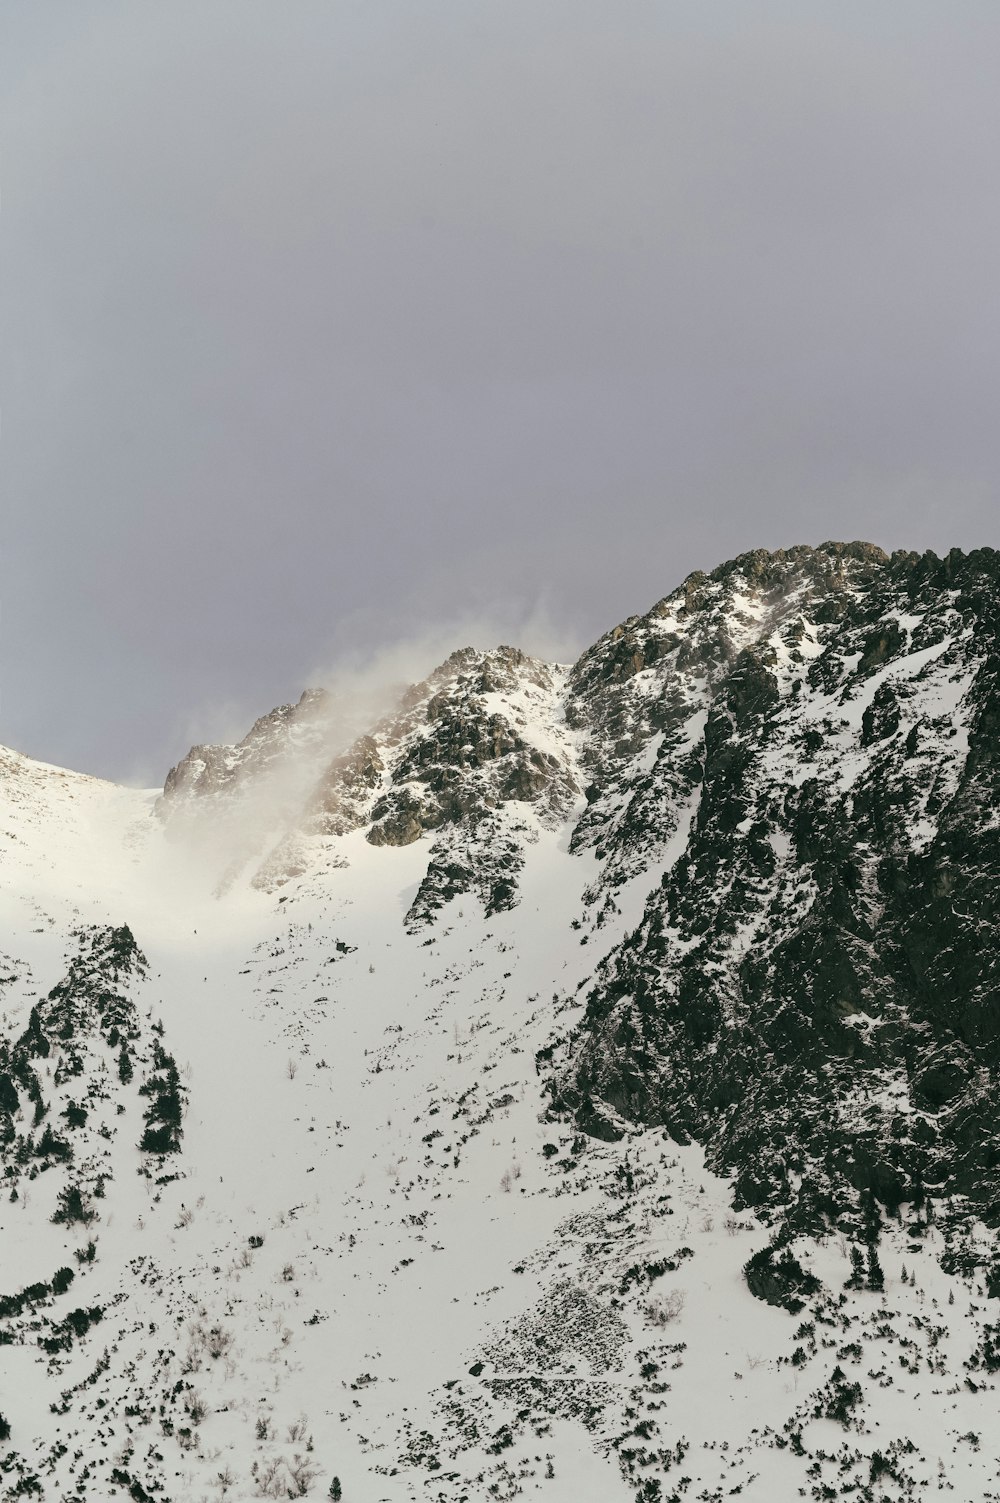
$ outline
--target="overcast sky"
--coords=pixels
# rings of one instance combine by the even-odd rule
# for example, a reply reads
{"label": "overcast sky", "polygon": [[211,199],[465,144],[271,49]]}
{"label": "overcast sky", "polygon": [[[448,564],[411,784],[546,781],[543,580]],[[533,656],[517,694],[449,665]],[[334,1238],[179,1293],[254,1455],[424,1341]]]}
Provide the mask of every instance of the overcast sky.
{"label": "overcast sky", "polygon": [[916,549],[1000,545],[1000,172],[1000,5],[952,0],[717,0],[145,0],[1,0],[3,545],[0,740],[36,756],[109,776],[157,781],[192,739],[230,735],[340,662],[358,664],[392,644],[493,636],[564,655],[665,594],[687,573],[748,549],[851,536]]}

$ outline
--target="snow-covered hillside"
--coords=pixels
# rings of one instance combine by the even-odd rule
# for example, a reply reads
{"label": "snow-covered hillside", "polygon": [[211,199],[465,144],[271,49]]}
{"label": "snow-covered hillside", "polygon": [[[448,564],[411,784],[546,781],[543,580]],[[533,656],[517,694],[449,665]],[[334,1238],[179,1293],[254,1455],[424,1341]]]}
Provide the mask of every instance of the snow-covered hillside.
{"label": "snow-covered hillside", "polygon": [[611,631],[570,669],[504,649],[458,652],[361,736],[347,735],[321,694],[264,716],[238,748],[195,748],[158,793],[130,791],[4,753],[0,761],[3,952],[0,974],[0,1497],[189,1501],[256,1498],[605,1500],[903,1498],[943,1489],[962,1500],[1000,1498],[995,1375],[1000,1368],[996,1166],[998,780],[1000,557],[892,557],[861,544],[743,556]]}

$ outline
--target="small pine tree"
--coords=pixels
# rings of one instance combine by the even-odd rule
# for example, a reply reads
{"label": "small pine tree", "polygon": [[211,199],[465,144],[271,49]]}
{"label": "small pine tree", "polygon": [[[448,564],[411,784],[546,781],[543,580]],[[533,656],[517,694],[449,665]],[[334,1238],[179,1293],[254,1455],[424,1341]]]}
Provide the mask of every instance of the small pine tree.
{"label": "small pine tree", "polygon": [[331,1482],[328,1495],[333,1503],[339,1503],[342,1498],[342,1487],[339,1477],[334,1476]]}
{"label": "small pine tree", "polygon": [[852,1244],[850,1251],[851,1267],[851,1275],[845,1284],[845,1288],[856,1289],[862,1289],[864,1280],[864,1258],[860,1247],[856,1244]]}
{"label": "small pine tree", "polygon": [[52,1278],[52,1291],[54,1295],[59,1296],[66,1292],[75,1277],[74,1271],[68,1267],[61,1267]]}
{"label": "small pine tree", "polygon": [[154,1072],[140,1089],[140,1093],[153,1098],[144,1116],[145,1128],[139,1145],[140,1150],[160,1154],[179,1151],[182,1134],[181,1124],[183,1108],[180,1080],[175,1062],[157,1042],[154,1048]]}
{"label": "small pine tree", "polygon": [[4,1072],[0,1072],[0,1110],[12,1114],[17,1113],[19,1109],[19,1099],[14,1082],[10,1075]]}
{"label": "small pine tree", "polygon": [[884,1273],[878,1257],[876,1244],[871,1242],[868,1247],[867,1266],[868,1286],[872,1291],[881,1292],[884,1288]]}
{"label": "small pine tree", "polygon": [[133,1067],[125,1043],[123,1042],[119,1056],[118,1067],[120,1081],[124,1084],[128,1084],[133,1079]]}
{"label": "small pine tree", "polygon": [[868,1244],[872,1244],[877,1241],[881,1231],[882,1219],[879,1205],[871,1189],[866,1189],[861,1192],[860,1201],[860,1206],[863,1228],[863,1240]]}

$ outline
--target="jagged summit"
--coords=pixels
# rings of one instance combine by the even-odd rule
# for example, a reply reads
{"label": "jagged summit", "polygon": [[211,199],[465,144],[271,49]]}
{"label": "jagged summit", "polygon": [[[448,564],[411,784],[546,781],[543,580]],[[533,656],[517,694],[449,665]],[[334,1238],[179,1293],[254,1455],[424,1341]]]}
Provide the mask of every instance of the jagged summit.
{"label": "jagged summit", "polygon": [[[392,710],[345,745],[336,708],[324,691],[307,691],[297,705],[272,710],[236,747],[196,747],[168,775],[159,811],[169,817],[208,797],[227,811],[241,800],[239,849],[230,863],[230,873],[257,859],[256,883],[267,890],[343,858],[337,842],[362,827],[373,845],[397,845],[428,837],[462,886],[491,843],[504,844],[498,810],[528,804],[537,818],[564,818],[585,789],[585,805],[575,815],[570,848],[596,852],[614,886],[673,841],[699,781],[699,754],[708,708],[722,679],[740,712],[790,686],[818,654],[831,662],[836,646],[861,633],[862,670],[874,654],[892,655],[907,639],[883,612],[924,608],[948,590],[975,590],[998,577],[998,555],[991,549],[937,555],[885,550],[857,541],[747,552],[706,573],[697,570],[655,605],[606,632],[568,671],[528,657],[515,648],[458,649],[423,681],[402,692]],[[479,854],[457,849],[471,842]]]}
{"label": "jagged summit", "polygon": [[988,548],[967,555],[955,549],[943,560],[933,553],[894,552],[891,556],[875,545],[863,542],[827,542],[817,546],[803,545],[773,551],[755,550],[739,555],[708,572],[693,571],[681,584],[642,615],[631,616],[605,634],[582,655],[571,676],[579,691],[632,676],[682,648],[674,666],[684,670],[700,669],[709,675],[734,657],[745,646],[774,629],[782,620],[809,606],[819,619],[834,619],[854,596],[876,584],[896,580],[903,588],[918,589],[924,581],[944,588],[956,580],[997,577],[999,554]]}
{"label": "jagged summit", "polygon": [[336,847],[340,837],[364,828],[367,841],[376,846],[405,846],[428,834],[433,840],[427,871],[408,914],[409,922],[423,922],[450,897],[469,890],[477,892],[490,912],[514,903],[520,866],[519,842],[539,824],[557,824],[572,804],[576,791],[572,751],[556,709],[566,673],[507,646],[484,652],[468,648],[455,652],[423,682],[407,690],[396,709],[323,770],[300,820],[258,871],[254,883],[269,890],[327,860],[343,860]]}

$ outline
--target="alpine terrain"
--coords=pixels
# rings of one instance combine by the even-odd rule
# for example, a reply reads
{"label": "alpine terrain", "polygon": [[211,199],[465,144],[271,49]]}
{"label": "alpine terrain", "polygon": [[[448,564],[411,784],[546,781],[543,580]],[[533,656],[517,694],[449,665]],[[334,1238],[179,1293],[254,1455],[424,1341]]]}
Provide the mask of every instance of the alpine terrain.
{"label": "alpine terrain", "polygon": [[868,544],[827,544],[738,557],[613,628],[569,667],[504,648],[458,651],[359,734],[322,690],[263,716],[238,746],[194,747],[157,791],[140,792],[0,752],[0,1498],[165,1503],[310,1497],[356,1503],[465,1503],[538,1497],[541,1503],[781,1503],[794,1499],[1000,1498],[1000,552],[888,555]]}

